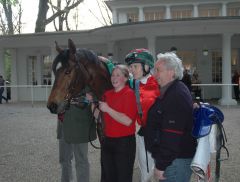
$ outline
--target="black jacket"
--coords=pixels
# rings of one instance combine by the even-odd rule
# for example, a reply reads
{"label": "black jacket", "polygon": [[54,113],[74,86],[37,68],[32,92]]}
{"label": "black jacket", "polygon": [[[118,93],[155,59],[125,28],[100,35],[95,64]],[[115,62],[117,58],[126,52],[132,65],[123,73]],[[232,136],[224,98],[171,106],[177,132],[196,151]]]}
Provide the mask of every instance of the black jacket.
{"label": "black jacket", "polygon": [[151,152],[156,164],[156,168],[160,170],[165,170],[167,166],[171,165],[172,161],[177,158],[192,158],[195,153],[197,143],[195,139],[192,137],[191,133],[193,125],[193,104],[191,95],[188,89],[181,81],[175,80],[167,89],[165,93],[160,97],[158,97],[153,105],[148,112],[148,116],[146,129],[145,134],[145,141],[147,149]]}

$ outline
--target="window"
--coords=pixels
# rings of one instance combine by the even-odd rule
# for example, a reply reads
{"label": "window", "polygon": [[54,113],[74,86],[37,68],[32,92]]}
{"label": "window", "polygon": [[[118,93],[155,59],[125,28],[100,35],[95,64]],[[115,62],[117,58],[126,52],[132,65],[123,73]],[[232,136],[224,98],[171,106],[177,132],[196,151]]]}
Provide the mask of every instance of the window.
{"label": "window", "polygon": [[240,16],[240,3],[228,3],[227,8],[227,16]]}
{"label": "window", "polygon": [[184,68],[185,69],[189,70],[191,74],[194,70],[195,70],[197,66],[196,63],[197,58],[196,53],[196,51],[177,51],[177,54],[182,61]]}
{"label": "window", "polygon": [[234,7],[232,8],[228,8],[227,11],[227,16],[240,16],[240,8],[238,7]]}
{"label": "window", "polygon": [[52,70],[51,68],[52,64],[52,60],[50,56],[44,56],[42,57],[43,63],[43,68],[42,72],[43,70],[42,84],[45,85],[51,85],[51,74]]}
{"label": "window", "polygon": [[171,12],[171,16],[173,19],[184,18],[188,18],[192,17],[192,10],[186,9],[188,10],[172,10]]}
{"label": "window", "polygon": [[37,84],[36,73],[36,65],[37,57],[35,56],[29,56],[27,60],[27,81],[28,85],[37,85],[38,83]]}
{"label": "window", "polygon": [[202,17],[213,17],[220,16],[220,9],[216,7],[211,7],[213,8],[200,8],[199,11],[199,16]]}
{"label": "window", "polygon": [[222,56],[220,52],[218,51],[213,51],[212,54],[212,82],[215,83],[222,83]]}
{"label": "window", "polygon": [[157,12],[146,12],[144,13],[145,17],[145,21],[159,20],[164,19],[165,13],[163,11],[159,11]]}
{"label": "window", "polygon": [[138,22],[139,20],[138,14],[136,13],[128,13],[127,16],[128,22]]}

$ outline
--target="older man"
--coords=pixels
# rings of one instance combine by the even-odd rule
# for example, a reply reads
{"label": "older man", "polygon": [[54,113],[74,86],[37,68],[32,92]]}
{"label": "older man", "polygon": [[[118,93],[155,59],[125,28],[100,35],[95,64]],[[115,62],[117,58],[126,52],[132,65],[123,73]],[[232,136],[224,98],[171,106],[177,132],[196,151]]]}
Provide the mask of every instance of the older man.
{"label": "older man", "polygon": [[182,62],[172,51],[164,54],[158,54],[158,59],[154,67],[154,75],[160,87],[161,96],[158,97],[148,113],[147,127],[145,140],[146,138],[147,147],[155,160],[155,176],[158,180],[166,182],[186,182],[190,180],[192,172],[191,173],[190,165],[196,149],[196,140],[192,137],[191,132],[193,124],[193,104],[191,95],[189,90],[181,81],[183,74],[183,69]]}

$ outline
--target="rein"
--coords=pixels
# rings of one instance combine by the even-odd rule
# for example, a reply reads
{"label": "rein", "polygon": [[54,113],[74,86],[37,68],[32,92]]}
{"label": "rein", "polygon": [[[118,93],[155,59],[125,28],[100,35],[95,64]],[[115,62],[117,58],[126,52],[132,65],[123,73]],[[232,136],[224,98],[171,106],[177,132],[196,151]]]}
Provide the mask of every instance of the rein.
{"label": "rein", "polygon": [[83,94],[76,97],[72,98],[70,102],[70,104],[74,105],[83,109],[89,105],[90,104],[94,104],[94,107],[92,113],[92,122],[89,128],[89,141],[93,148],[94,147],[96,149],[101,149],[101,147],[96,146],[91,140],[90,135],[92,127],[94,127],[95,126],[94,123],[96,123],[96,128],[98,137],[99,138],[100,146],[102,145],[104,138],[104,127],[102,115],[102,111],[101,113],[100,109],[97,117],[94,116],[94,114],[98,108],[99,105],[98,100],[89,101],[86,97],[83,97]]}
{"label": "rein", "polygon": [[92,118],[92,124],[89,130],[91,130],[91,127],[95,125],[93,124],[96,123],[97,133],[99,139],[100,145],[100,147],[96,146],[90,139],[90,134],[89,136],[89,140],[91,145],[96,149],[101,149],[101,146],[104,140],[104,127],[103,122],[102,113],[99,109],[99,113],[97,117],[94,117],[94,113],[95,113],[99,106],[98,104],[99,103],[95,104],[92,112],[93,113]]}

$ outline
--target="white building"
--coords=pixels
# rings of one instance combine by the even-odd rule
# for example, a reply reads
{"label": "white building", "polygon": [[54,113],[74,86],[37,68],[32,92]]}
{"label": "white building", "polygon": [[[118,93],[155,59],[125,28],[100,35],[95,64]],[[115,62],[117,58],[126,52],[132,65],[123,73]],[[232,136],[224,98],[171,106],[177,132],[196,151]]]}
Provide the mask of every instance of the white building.
{"label": "white building", "polygon": [[[3,68],[3,54],[6,49],[10,51],[12,62],[12,69],[11,84],[14,86],[18,85],[20,86],[12,89],[12,101],[28,101],[34,98],[34,100],[46,100],[51,87],[35,86],[31,89],[25,87],[25,85],[45,85],[52,79],[51,74],[50,65],[56,54],[54,41],[56,40],[61,47],[66,47],[68,38],[72,39],[78,47],[89,48],[106,57],[108,53],[113,53],[115,61],[123,63],[125,55],[133,48],[148,48],[155,55],[160,52],[168,51],[173,46],[177,48],[177,54],[181,57],[186,68],[198,71],[202,83],[208,85],[202,87],[204,91],[204,98],[208,99],[215,98],[219,98],[221,104],[226,105],[236,104],[236,101],[232,99],[232,87],[227,85],[231,83],[232,70],[239,70],[240,60],[240,0],[224,0],[220,1],[214,0],[209,1],[205,0],[129,0],[112,0],[106,2],[113,14],[113,25],[86,31],[56,32],[47,33],[27,34],[0,37],[0,74],[4,75],[5,71]],[[214,84],[224,84],[220,85],[211,86]]]}

